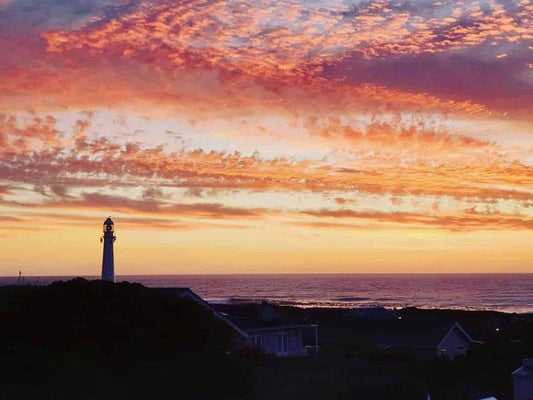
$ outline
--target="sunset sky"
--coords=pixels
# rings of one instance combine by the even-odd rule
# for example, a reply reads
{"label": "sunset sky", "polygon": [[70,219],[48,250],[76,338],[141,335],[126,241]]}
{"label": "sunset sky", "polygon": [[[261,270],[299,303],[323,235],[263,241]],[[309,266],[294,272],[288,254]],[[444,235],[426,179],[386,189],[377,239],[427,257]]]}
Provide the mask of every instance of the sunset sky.
{"label": "sunset sky", "polygon": [[109,214],[114,219],[118,238],[115,245],[117,274],[336,272],[533,272],[533,1],[369,0],[248,0],[141,1],[137,0],[0,0],[0,275],[96,275],[100,273],[102,223]]}

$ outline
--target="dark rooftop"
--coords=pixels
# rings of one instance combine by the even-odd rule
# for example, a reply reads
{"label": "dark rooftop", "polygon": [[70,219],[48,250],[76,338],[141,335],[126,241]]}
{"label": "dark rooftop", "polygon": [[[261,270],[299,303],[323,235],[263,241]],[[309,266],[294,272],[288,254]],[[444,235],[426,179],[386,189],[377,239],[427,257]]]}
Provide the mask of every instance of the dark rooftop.
{"label": "dark rooftop", "polygon": [[346,317],[351,318],[358,318],[375,319],[388,320],[397,319],[400,317],[394,311],[387,309],[383,307],[361,307],[359,308],[352,308],[346,312]]}
{"label": "dark rooftop", "polygon": [[[434,349],[443,340],[445,336],[456,323],[453,321],[436,321],[404,320],[397,320],[387,329],[375,332],[375,343],[381,346],[426,349]],[[468,340],[471,340],[470,336],[463,331],[461,327],[457,325],[456,329]]]}
{"label": "dark rooftop", "polygon": [[308,327],[309,325],[305,320],[279,315],[276,311],[275,307],[267,302],[260,304],[244,304],[237,307],[232,307],[228,310],[222,305],[213,305],[217,310],[223,313],[223,315],[245,331],[281,328],[287,328]]}

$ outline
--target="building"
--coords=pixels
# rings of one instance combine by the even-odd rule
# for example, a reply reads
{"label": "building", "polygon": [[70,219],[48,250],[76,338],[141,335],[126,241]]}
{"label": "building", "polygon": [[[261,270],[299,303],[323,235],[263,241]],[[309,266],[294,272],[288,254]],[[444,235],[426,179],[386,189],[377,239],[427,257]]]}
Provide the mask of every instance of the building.
{"label": "building", "polygon": [[475,340],[456,322],[443,322],[427,320],[417,320],[413,321],[399,320],[393,326],[391,325],[388,330],[377,334],[375,339],[378,346],[385,349],[402,349],[423,356],[431,357],[436,356],[453,359],[458,356],[466,354],[472,345],[480,344],[481,342]]}
{"label": "building", "polygon": [[297,324],[291,325],[262,326],[246,328],[249,338],[249,342],[251,347],[267,354],[273,354],[279,357],[290,356],[304,356],[312,354],[318,347],[311,348],[304,346],[303,341],[304,331],[311,328],[309,325]]}
{"label": "building", "polygon": [[512,373],[513,384],[514,394],[514,400],[533,400],[533,359],[532,358],[528,359],[524,359],[521,367],[520,367]]}
{"label": "building", "polygon": [[232,320],[228,318],[222,313],[218,311],[189,288],[185,287],[177,288],[161,288],[153,289],[171,296],[175,296],[181,298],[188,298],[201,306],[207,310],[216,318],[223,321],[225,323],[232,329],[235,334],[235,344],[237,348],[243,347],[249,345],[249,337],[247,333],[233,322]]}
{"label": "building", "polygon": [[102,270],[101,279],[110,281],[114,283],[114,250],[113,248],[116,237],[114,233],[114,224],[110,216],[104,221],[103,228],[103,234],[100,240],[103,244],[103,249]]}
{"label": "building", "polygon": [[246,346],[260,351],[266,354],[272,354],[279,357],[292,356],[302,356],[313,355],[318,352],[318,326],[289,318],[279,316],[270,304],[264,303],[260,305],[254,304],[245,304],[231,308],[231,315],[222,311],[226,308],[222,305],[211,305],[204,300],[189,288],[157,288],[157,290],[168,295],[183,298],[189,298],[211,312],[213,316],[225,322],[235,333],[236,341],[236,347],[240,348]]}
{"label": "building", "polygon": [[272,305],[264,302],[261,305],[255,304],[240,305],[229,309],[231,315],[224,314],[231,320],[244,331],[245,331],[249,338],[249,346],[266,354],[271,354],[279,357],[292,356],[304,356],[317,354],[318,350],[318,326],[286,317],[279,316]]}

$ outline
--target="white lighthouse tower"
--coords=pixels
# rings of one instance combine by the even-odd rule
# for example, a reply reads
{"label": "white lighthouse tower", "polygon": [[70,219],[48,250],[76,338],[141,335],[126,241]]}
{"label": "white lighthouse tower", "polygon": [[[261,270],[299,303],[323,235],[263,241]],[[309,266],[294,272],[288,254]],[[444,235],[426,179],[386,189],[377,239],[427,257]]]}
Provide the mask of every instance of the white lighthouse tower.
{"label": "white lighthouse tower", "polygon": [[117,237],[114,234],[114,224],[110,216],[104,221],[103,228],[103,235],[99,240],[104,243],[103,250],[102,272],[101,279],[106,280],[114,282],[114,259],[113,244]]}

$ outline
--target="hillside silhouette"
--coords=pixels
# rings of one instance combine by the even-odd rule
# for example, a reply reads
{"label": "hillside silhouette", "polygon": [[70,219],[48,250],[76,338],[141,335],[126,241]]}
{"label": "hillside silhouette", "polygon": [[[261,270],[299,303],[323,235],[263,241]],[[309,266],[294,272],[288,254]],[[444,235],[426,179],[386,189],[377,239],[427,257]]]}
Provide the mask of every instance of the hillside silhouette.
{"label": "hillside silhouette", "polygon": [[[226,354],[233,344],[234,335],[225,323],[212,317],[208,311],[190,299],[168,296],[140,285],[124,282],[89,281],[80,278],[65,282],[56,282],[48,286],[13,286],[0,288],[0,337],[3,344],[0,354],[0,365],[3,383],[0,387],[0,398],[65,399],[131,399],[161,396],[165,393],[177,393],[182,398],[232,398],[246,390],[247,374],[235,357]],[[198,376],[208,380],[210,385],[197,384]]]}

